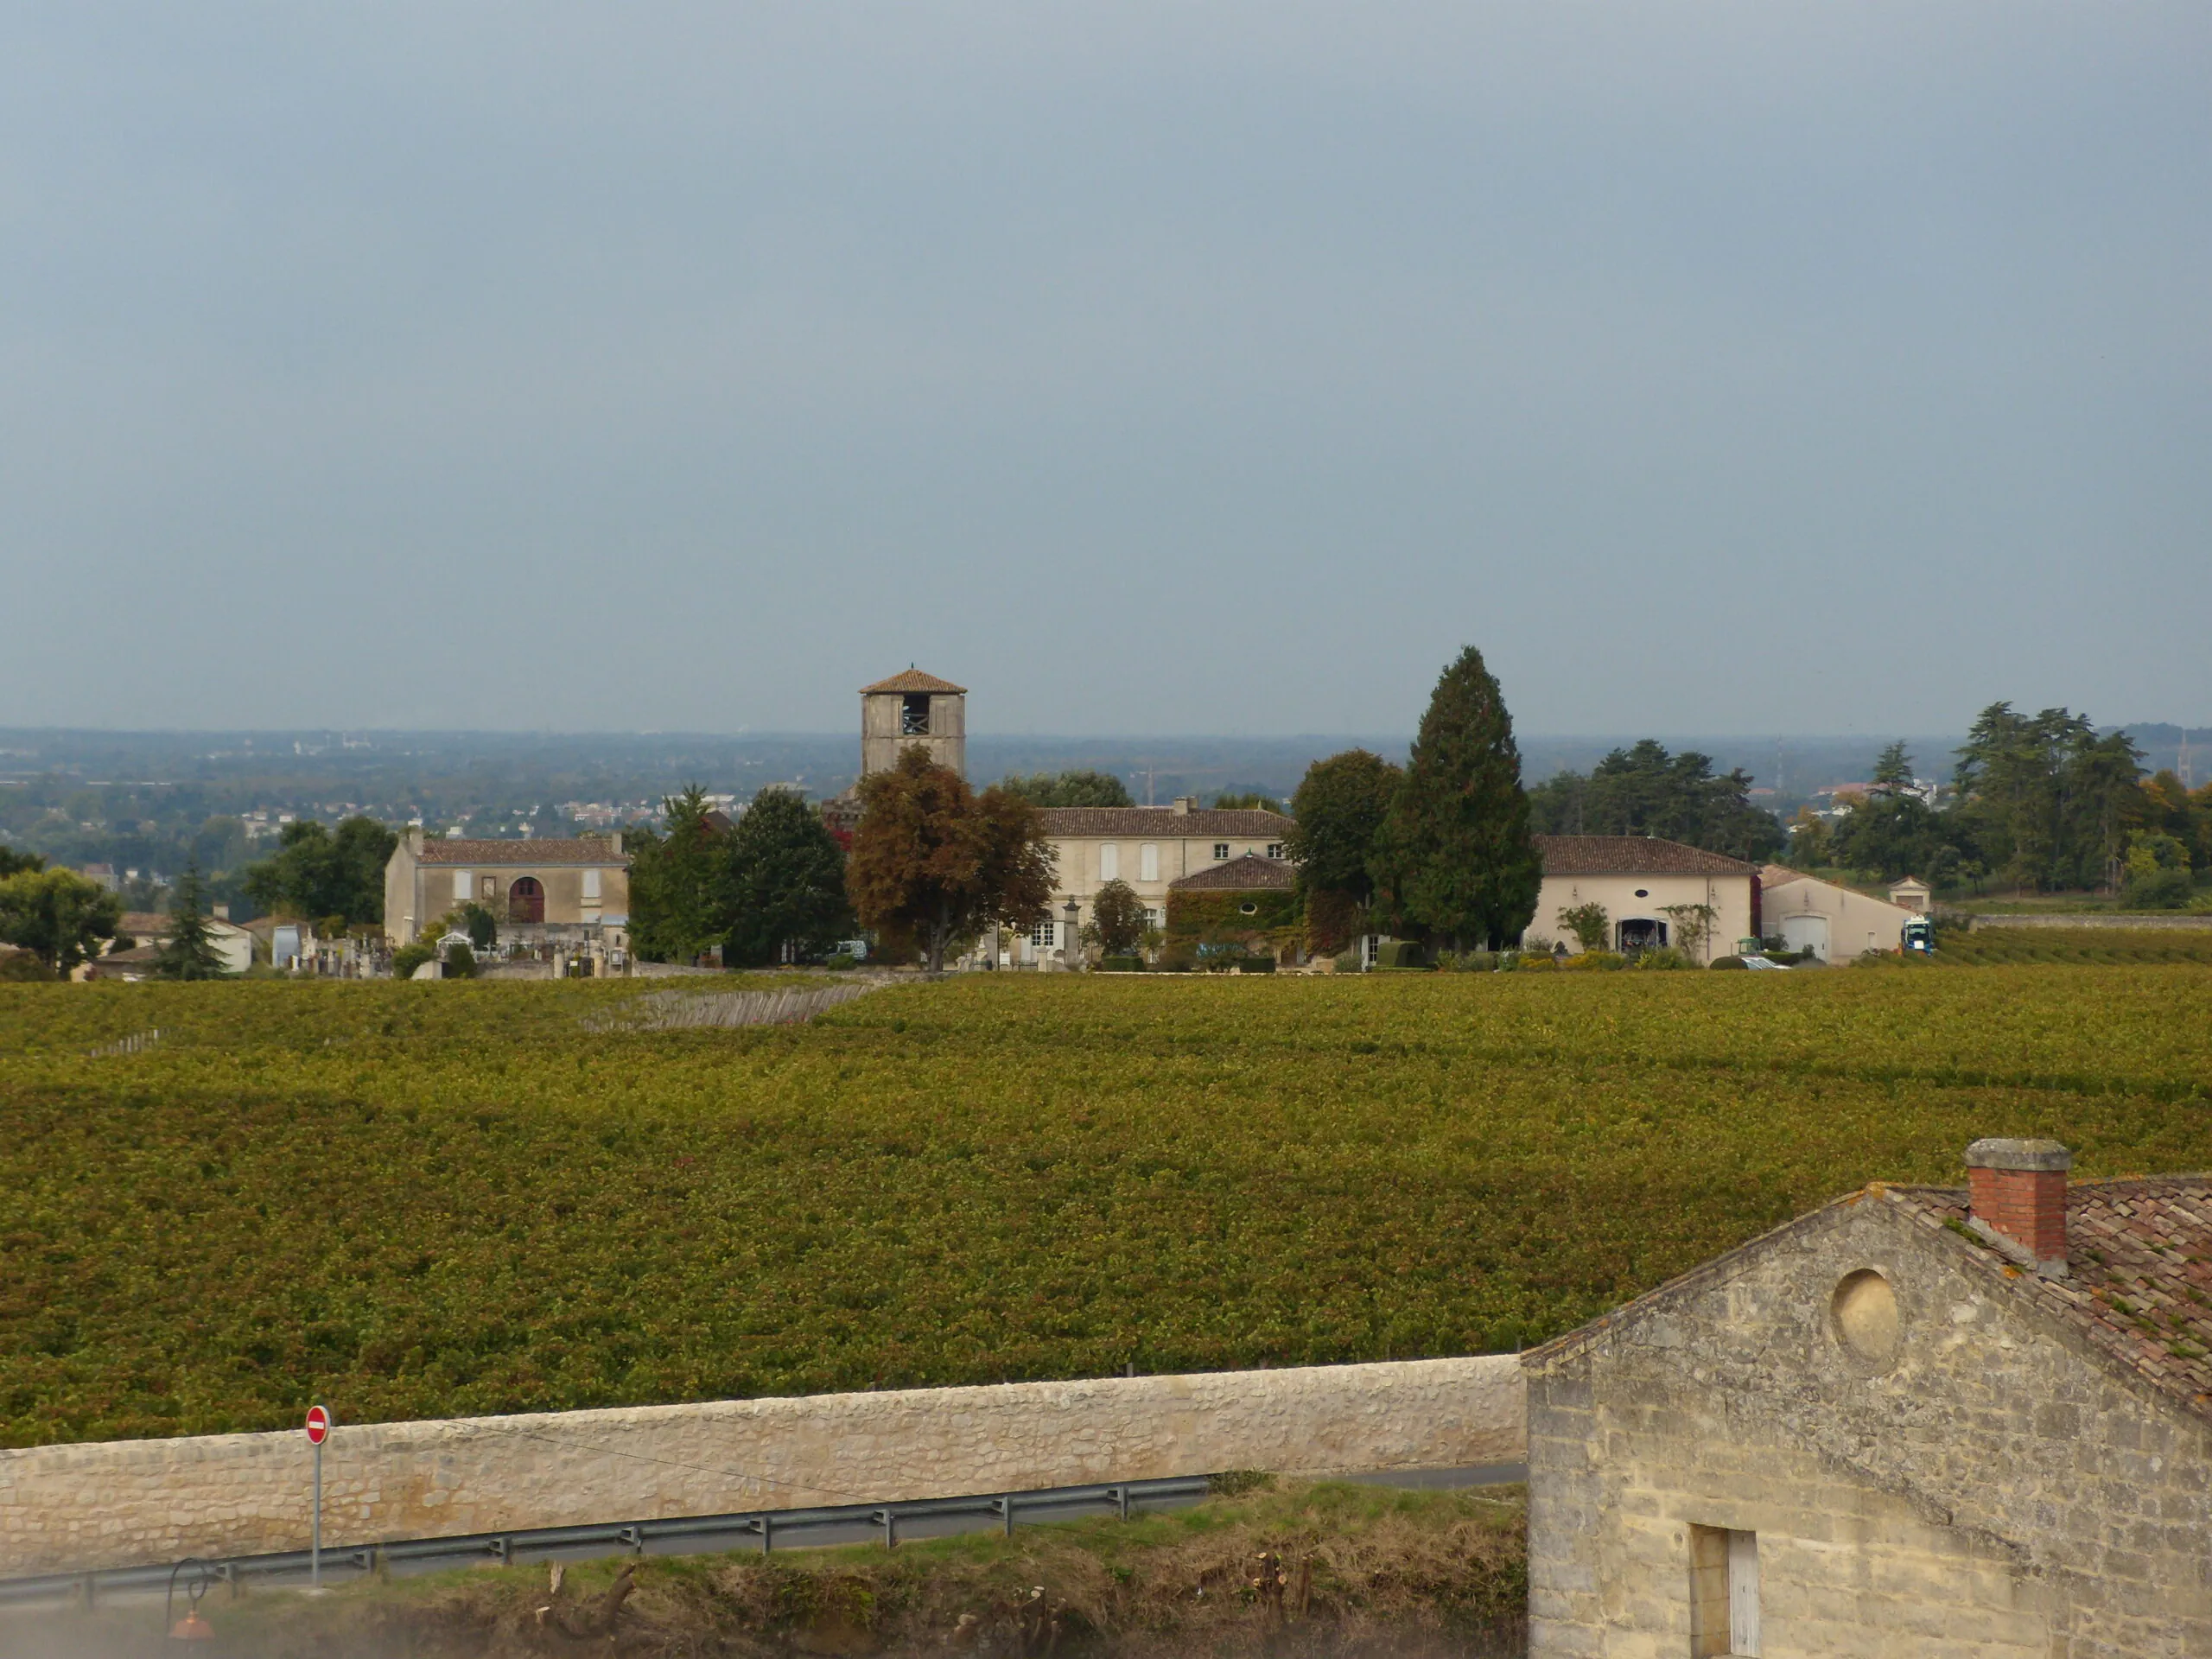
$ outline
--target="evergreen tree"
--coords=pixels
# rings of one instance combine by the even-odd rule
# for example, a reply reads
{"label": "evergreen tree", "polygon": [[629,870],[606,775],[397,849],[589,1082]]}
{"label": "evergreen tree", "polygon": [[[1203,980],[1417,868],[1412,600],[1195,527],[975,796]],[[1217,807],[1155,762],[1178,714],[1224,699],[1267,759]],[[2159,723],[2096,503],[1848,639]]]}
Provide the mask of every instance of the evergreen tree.
{"label": "evergreen tree", "polygon": [[320,919],[338,915],[352,925],[382,922],[385,870],[398,840],[396,833],[373,819],[357,815],[340,822],[334,833],[318,822],[299,821],[283,827],[276,855],[248,868],[243,882],[247,895],[264,912]]}
{"label": "evergreen tree", "polygon": [[1009,774],[997,787],[1038,807],[1128,807],[1135,804],[1126,785],[1119,778],[1091,769],[1074,769],[1055,773],[1039,772],[1026,776]]}
{"label": "evergreen tree", "polygon": [[1529,791],[1532,827],[1537,833],[1654,836],[1755,862],[1772,855],[1783,845],[1784,833],[1773,815],[1752,804],[1748,797],[1754,779],[1740,768],[1716,776],[1712,757],[1690,750],[1675,755],[1652,739],[1610,753],[1587,776],[1563,771]]}
{"label": "evergreen tree", "polygon": [[664,799],[665,827],[661,834],[640,833],[634,836],[631,874],[631,940],[645,960],[686,963],[728,938],[734,918],[734,874],[732,868],[731,840],[696,782],[677,797]]}
{"label": "evergreen tree", "polygon": [[1289,837],[1288,851],[1297,862],[1300,887],[1307,893],[1341,893],[1355,904],[1367,905],[1374,892],[1373,869],[1378,841],[1402,776],[1401,769],[1365,749],[1352,749],[1311,764],[1290,803],[1296,824]]}
{"label": "evergreen tree", "polygon": [[1874,793],[1895,796],[1910,788],[1913,783],[1912,760],[1902,739],[1885,747],[1877,760],[1871,787]]}
{"label": "evergreen tree", "polygon": [[725,960],[734,965],[765,965],[778,961],[786,943],[810,955],[847,934],[853,922],[845,887],[845,854],[815,810],[793,791],[772,787],[760,791],[731,832],[732,919]]}
{"label": "evergreen tree", "polygon": [[180,878],[173,898],[169,936],[162,946],[151,968],[156,977],[181,980],[206,980],[227,976],[223,959],[216,949],[205,912],[203,884],[196,864],[192,864]]}
{"label": "evergreen tree", "polygon": [[1423,718],[1384,830],[1382,883],[1400,916],[1461,949],[1516,939],[1533,918],[1541,878],[1510,715],[1478,651],[1470,646],[1442,673]]}

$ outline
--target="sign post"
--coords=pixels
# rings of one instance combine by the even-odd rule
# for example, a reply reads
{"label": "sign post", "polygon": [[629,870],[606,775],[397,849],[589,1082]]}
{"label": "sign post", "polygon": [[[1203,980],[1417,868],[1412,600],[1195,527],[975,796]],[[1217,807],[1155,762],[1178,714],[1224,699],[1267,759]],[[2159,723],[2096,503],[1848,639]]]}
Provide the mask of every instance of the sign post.
{"label": "sign post", "polygon": [[311,1547],[311,1586],[317,1591],[321,1588],[320,1548],[322,1501],[322,1449],[333,1423],[328,1409],[319,1403],[310,1407],[306,1418],[305,1431],[313,1450],[314,1461]]}

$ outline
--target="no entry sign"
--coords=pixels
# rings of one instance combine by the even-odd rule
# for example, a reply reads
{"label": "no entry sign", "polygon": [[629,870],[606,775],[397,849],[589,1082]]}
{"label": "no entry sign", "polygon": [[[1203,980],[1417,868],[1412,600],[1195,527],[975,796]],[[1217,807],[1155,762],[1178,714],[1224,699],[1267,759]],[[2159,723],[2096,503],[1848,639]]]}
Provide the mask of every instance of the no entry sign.
{"label": "no entry sign", "polygon": [[326,1408],[319,1404],[311,1407],[307,1414],[305,1425],[306,1434],[311,1445],[320,1447],[327,1436],[331,1425],[330,1416]]}

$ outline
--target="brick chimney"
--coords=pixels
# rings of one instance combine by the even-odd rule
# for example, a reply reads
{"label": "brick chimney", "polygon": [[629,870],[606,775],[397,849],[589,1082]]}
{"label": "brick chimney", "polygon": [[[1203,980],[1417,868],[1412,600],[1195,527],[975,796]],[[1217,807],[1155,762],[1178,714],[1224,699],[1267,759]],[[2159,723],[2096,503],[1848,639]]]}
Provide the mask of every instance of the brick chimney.
{"label": "brick chimney", "polygon": [[2060,1278],[2067,1274],[2067,1191],[2072,1154],[2056,1140],[1991,1139],[1974,1141],[1965,1153],[1971,1189],[1968,1225],[2015,1259],[2045,1277]]}

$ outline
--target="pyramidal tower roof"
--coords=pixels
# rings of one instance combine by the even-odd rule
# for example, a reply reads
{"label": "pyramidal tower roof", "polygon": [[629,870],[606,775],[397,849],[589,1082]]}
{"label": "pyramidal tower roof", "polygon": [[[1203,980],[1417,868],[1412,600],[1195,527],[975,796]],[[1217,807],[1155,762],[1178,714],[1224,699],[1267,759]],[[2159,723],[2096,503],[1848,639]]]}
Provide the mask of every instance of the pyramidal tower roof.
{"label": "pyramidal tower roof", "polygon": [[861,695],[908,693],[965,694],[967,689],[933,676],[910,666],[908,670],[873,684],[861,688]]}

